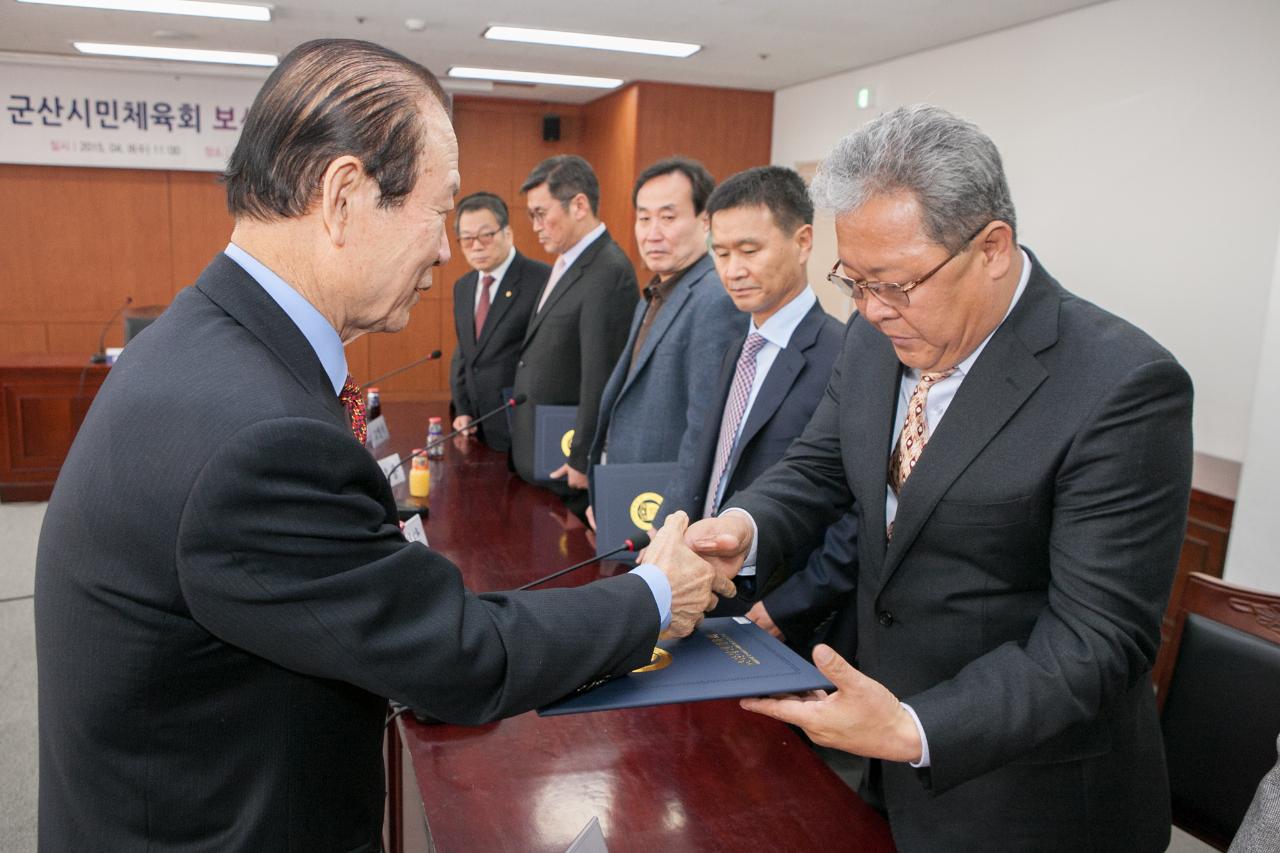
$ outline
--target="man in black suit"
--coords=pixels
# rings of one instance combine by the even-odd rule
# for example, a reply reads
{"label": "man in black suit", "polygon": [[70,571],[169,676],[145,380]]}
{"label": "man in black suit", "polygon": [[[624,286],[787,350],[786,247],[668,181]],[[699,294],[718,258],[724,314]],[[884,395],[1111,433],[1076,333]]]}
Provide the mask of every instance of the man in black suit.
{"label": "man in black suit", "polygon": [[690,528],[688,538],[732,575],[744,562],[771,565],[853,504],[859,519],[855,667],[827,646],[818,646],[813,658],[839,690],[802,698],[745,700],[744,706],[802,726],[815,741],[871,758],[865,796],[883,804],[902,853],[967,850],[1161,853],[1170,837],[1169,791],[1150,677],[1164,611],[1184,533],[1191,474],[1191,384],[1176,360],[1143,331],[1064,290],[1016,239],[1014,209],[997,149],[978,128],[934,107],[910,107],[885,114],[843,140],[823,165],[812,189],[816,202],[835,213],[839,257],[830,277],[854,296],[858,307],[827,391],[808,426],[780,463],[731,501],[731,508]]}
{"label": "man in black suit", "polygon": [[[519,353],[534,303],[551,269],[544,263],[526,257],[515,249],[506,203],[493,193],[481,192],[467,196],[458,203],[455,224],[459,245],[473,270],[454,283],[454,315],[457,344],[451,363],[451,393],[455,411],[454,430],[467,429],[475,418],[504,404],[503,391],[513,386]],[[478,431],[482,440],[493,449],[504,452],[510,449],[510,432],[506,416],[498,415],[467,431],[469,435]]]}
{"label": "man in black suit", "polygon": [[[730,177],[710,195],[707,206],[711,229],[711,253],[723,286],[743,316],[741,332],[721,360],[703,421],[690,431],[697,437],[691,463],[682,470],[667,511],[685,510],[693,521],[714,514],[727,498],[750,484],[783,455],[789,445],[803,431],[823,394],[843,340],[844,325],[825,312],[808,284],[807,264],[812,248],[814,210],[802,178],[791,169],[772,166],[749,169]],[[857,525],[849,514],[823,535],[821,531],[769,575],[772,587],[747,615],[771,633],[804,647],[815,626],[840,605],[853,585]],[[739,602],[723,602],[719,613],[742,613]],[[740,581],[750,594],[755,592],[751,580]]]}
{"label": "man in black suit", "polygon": [[669,593],[672,628],[688,632],[709,600],[697,557],[672,547],[678,519],[651,567],[574,590],[471,595],[452,563],[401,534],[391,488],[364,444],[360,387],[347,375],[343,344],[369,331],[399,331],[448,251],[444,225],[458,185],[457,147],[438,84],[429,70],[366,41],[325,40],[301,45],[284,58],[257,95],[227,169],[228,204],[236,221],[230,245],[117,362],[86,417],[49,502],[37,558],[35,609],[40,721],[40,850],[378,851],[383,814],[382,744],[388,696],[446,721],[474,723],[524,711],[565,694],[598,674],[622,672],[649,661]]}
{"label": "man in black suit", "polygon": [[534,168],[522,186],[533,227],[545,251],[558,256],[529,323],[517,365],[514,392],[526,395],[528,402],[513,411],[512,454],[515,469],[524,479],[535,483],[534,460],[535,409],[540,405],[577,405],[577,416],[568,461],[552,474],[555,490],[577,514],[584,515],[588,504],[586,475],[604,387],[627,339],[632,314],[639,297],[633,265],[598,218],[599,183],[590,165],[580,157],[562,154],[543,161]]}

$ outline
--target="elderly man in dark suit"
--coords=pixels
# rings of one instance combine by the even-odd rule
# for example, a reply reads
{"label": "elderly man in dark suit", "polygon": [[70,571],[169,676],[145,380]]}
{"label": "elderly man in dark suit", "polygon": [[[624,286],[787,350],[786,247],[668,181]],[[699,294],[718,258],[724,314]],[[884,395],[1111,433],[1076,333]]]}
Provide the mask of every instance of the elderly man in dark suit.
{"label": "elderly man in dark suit", "polygon": [[472,428],[472,420],[504,404],[503,391],[512,387],[524,335],[536,300],[551,270],[546,264],[524,256],[515,248],[507,205],[499,196],[481,191],[458,201],[455,226],[460,248],[474,269],[454,283],[454,315],[457,344],[451,363],[451,387],[455,416],[452,428],[478,434],[489,447],[504,452],[510,449],[510,431],[507,418],[499,414]]}
{"label": "elderly man in dark suit", "polygon": [[689,529],[688,538],[732,575],[744,562],[771,565],[853,504],[859,517],[856,660],[848,661],[821,645],[813,657],[839,690],[828,695],[743,701],[745,707],[800,725],[818,742],[872,758],[864,793],[885,806],[898,848],[904,852],[970,850],[1159,853],[1170,837],[1169,790],[1149,673],[1185,527],[1191,468],[1191,383],[1174,358],[1139,329],[1064,290],[1016,239],[1014,210],[998,152],[981,130],[935,107],[890,111],[843,140],[822,166],[812,191],[819,204],[835,211],[839,258],[830,277],[850,290],[859,307],[825,395],[808,427],[779,464],[730,501],[732,508]]}
{"label": "elderly man in dark suit", "polygon": [[705,206],[715,186],[711,175],[699,162],[675,156],[656,162],[642,172],[635,182],[632,201],[636,209],[635,232],[641,256],[654,275],[632,317],[629,337],[604,389],[590,458],[592,466],[604,463],[691,462],[697,445],[697,430],[709,410],[715,376],[712,367],[737,335],[740,315],[722,287],[708,251],[708,218]]}
{"label": "elderly man in dark suit", "polygon": [[589,461],[604,386],[627,340],[629,323],[639,295],[633,265],[598,218],[599,182],[590,165],[582,157],[560,154],[536,165],[522,186],[533,228],[545,250],[558,256],[531,317],[517,365],[514,392],[526,395],[528,402],[513,411],[512,458],[516,470],[524,479],[534,482],[535,409],[540,405],[577,405],[577,416],[568,461],[553,473],[554,489],[574,512],[584,517],[589,501],[587,494]]}
{"label": "elderly man in dark suit", "polygon": [[[750,169],[730,177],[713,193],[707,205],[711,228],[711,252],[724,288],[740,313],[735,341],[723,348],[718,371],[705,371],[713,377],[703,420],[694,427],[695,449],[673,489],[667,511],[685,510],[693,520],[713,515],[729,496],[749,485],[780,458],[806,426],[824,392],[843,339],[843,325],[824,311],[808,283],[807,263],[812,249],[813,207],[801,177],[791,169],[769,166]],[[784,561],[790,567],[769,573],[770,590],[747,614],[768,631],[804,647],[817,624],[843,603],[855,580],[856,521],[848,514],[822,537],[821,531]],[[740,602],[724,602],[719,613],[742,613]],[[756,592],[750,580],[741,581],[749,593]]]}
{"label": "elderly man in dark suit", "polygon": [[437,81],[424,67],[366,41],[326,40],[301,45],[284,58],[255,99],[226,173],[228,202],[236,220],[231,244],[114,365],[73,445],[46,514],[37,560],[35,606],[40,722],[40,850],[103,850],[380,851],[384,780],[381,753],[388,696],[450,722],[477,722],[524,711],[563,695],[601,673],[622,673],[648,661],[670,596],[671,627],[687,633],[710,601],[711,568],[675,542],[680,521],[660,531],[651,566],[576,590],[472,595],[447,559],[402,536],[389,483],[364,445],[360,387],[347,374],[343,344],[371,331],[398,331],[448,252],[444,226],[459,182],[457,146]]}

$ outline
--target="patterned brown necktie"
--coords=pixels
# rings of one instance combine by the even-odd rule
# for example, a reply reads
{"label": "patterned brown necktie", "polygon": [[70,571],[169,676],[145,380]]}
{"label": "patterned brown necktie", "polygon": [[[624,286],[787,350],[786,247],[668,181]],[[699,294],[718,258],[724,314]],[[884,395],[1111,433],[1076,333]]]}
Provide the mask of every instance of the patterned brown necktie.
{"label": "patterned brown necktie", "polygon": [[[922,374],[910,398],[903,427],[890,461],[888,480],[894,494],[898,495],[917,463],[929,438],[928,424],[925,414],[928,394],[931,386],[955,373],[955,367],[942,372]],[[889,523],[886,535],[892,539],[893,523]]]}
{"label": "patterned brown necktie", "polygon": [[347,411],[352,432],[358,441],[362,444],[366,443],[367,433],[365,402],[362,390],[351,375],[348,375],[339,396],[339,401]]}
{"label": "patterned brown necktie", "polygon": [[495,279],[492,275],[485,274],[480,283],[481,288],[478,302],[475,312],[475,336],[478,341],[491,306],[490,289]]}

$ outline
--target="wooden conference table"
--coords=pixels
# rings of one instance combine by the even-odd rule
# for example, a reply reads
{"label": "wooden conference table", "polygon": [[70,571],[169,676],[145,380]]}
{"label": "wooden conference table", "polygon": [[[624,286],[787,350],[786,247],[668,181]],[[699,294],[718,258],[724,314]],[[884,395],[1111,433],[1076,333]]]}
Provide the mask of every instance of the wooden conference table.
{"label": "wooden conference table", "polygon": [[[393,851],[562,853],[592,817],[599,817],[611,853],[642,851],[893,851],[887,823],[864,803],[785,724],[741,710],[735,701],[719,701],[548,718],[529,713],[485,726],[425,725],[401,716],[388,737],[388,849]],[[477,592],[513,588],[594,554],[587,530],[549,492],[530,486],[507,472],[506,458],[473,441],[460,439],[446,444],[444,460],[433,462],[429,517],[425,525],[431,546],[460,566],[468,587]],[[445,404],[385,404],[393,449],[404,455],[423,441],[428,414],[444,415]],[[611,562],[562,577],[553,585],[574,586],[627,570]]]}

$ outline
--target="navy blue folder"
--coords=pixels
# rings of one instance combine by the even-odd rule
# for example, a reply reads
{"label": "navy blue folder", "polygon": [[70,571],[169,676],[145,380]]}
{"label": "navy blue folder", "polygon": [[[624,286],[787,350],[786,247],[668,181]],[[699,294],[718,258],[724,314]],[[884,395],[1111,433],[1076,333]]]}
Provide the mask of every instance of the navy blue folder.
{"label": "navy blue folder", "polygon": [[535,412],[535,438],[534,475],[537,480],[549,481],[551,473],[559,468],[568,461],[568,447],[572,441],[577,419],[577,406],[537,405]]}
{"label": "navy blue folder", "polygon": [[721,617],[707,619],[687,638],[660,641],[653,662],[647,667],[584,689],[538,710],[540,716],[548,716],[719,699],[764,696],[782,693],[800,693],[816,689],[831,690],[835,688],[814,666],[744,617]]}
{"label": "navy blue folder", "polygon": [[[651,533],[656,516],[664,501],[667,488],[679,468],[676,462],[662,463],[638,463],[597,465],[593,467],[593,506],[596,525],[597,557],[622,545],[624,541],[641,533]],[[624,561],[633,558],[624,554],[618,558]]]}

